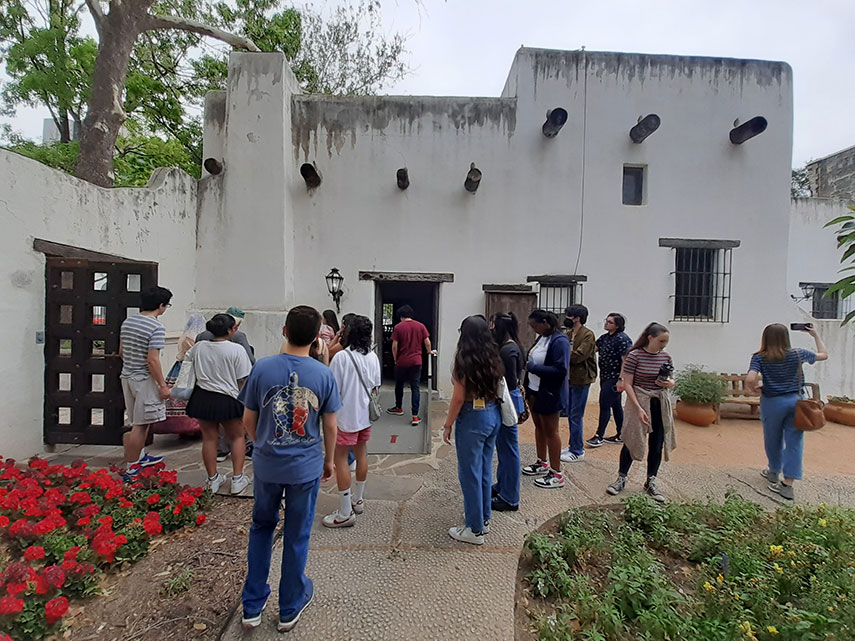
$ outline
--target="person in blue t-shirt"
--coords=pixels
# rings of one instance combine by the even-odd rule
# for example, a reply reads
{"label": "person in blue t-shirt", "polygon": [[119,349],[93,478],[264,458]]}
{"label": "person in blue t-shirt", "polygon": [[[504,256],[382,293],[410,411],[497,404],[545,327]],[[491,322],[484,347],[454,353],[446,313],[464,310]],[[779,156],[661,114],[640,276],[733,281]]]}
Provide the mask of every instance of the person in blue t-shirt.
{"label": "person in blue t-shirt", "polygon": [[[802,365],[826,360],[828,356],[824,344],[812,326],[805,329],[815,340],[816,352],[791,347],[788,329],[785,325],[776,323],[767,326],[763,331],[760,350],[753,355],[745,382],[746,389],[751,392],[761,391],[761,415],[768,468],[760,473],[769,483],[770,490],[789,500],[794,500],[793,481],[802,479],[802,468],[804,433],[794,426],[795,408],[804,380]],[[757,380],[762,376],[762,384]],[[784,478],[780,479],[782,471]]]}
{"label": "person in blue t-shirt", "polygon": [[279,519],[280,503],[285,499],[285,524],[283,528],[283,557],[279,591],[279,632],[292,630],[314,596],[313,583],[305,574],[309,543],[320,483],[331,478],[334,473],[333,457],[337,433],[336,413],[341,406],[340,394],[333,375],[329,368],[309,356],[310,349],[320,330],[321,316],[313,307],[297,306],[289,311],[283,331],[288,343],[281,354],[264,358],[257,362],[239,396],[244,406],[244,425],[254,444],[254,504],[248,554],[248,573],[242,595],[244,629],[260,626],[263,610],[271,593],[268,581],[274,531]]}

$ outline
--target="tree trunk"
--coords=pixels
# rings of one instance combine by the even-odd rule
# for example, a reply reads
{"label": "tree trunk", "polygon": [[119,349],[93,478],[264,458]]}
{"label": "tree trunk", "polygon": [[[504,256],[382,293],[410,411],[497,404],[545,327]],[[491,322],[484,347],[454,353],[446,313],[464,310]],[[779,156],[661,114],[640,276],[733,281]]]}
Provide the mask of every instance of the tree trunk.
{"label": "tree trunk", "polygon": [[77,177],[100,186],[111,187],[114,179],[113,164],[113,154],[116,138],[124,121],[123,98],[130,55],[146,18],[148,9],[154,0],[126,0],[119,2],[111,2],[110,12],[104,16],[100,26],[101,39],[93,76],[88,110],[81,134],[80,150],[75,173]]}
{"label": "tree trunk", "polygon": [[71,141],[71,135],[69,119],[67,110],[61,108],[59,112],[59,117],[56,123],[59,133],[61,143],[67,143]]}

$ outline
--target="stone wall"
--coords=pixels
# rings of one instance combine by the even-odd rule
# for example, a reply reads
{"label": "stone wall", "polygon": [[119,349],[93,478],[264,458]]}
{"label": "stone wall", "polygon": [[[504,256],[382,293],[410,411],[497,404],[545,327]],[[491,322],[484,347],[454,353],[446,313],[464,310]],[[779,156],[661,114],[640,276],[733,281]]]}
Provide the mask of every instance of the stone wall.
{"label": "stone wall", "polygon": [[808,174],[809,183],[813,197],[842,199],[848,202],[855,202],[855,145],[821,159],[808,163],[806,167]]}

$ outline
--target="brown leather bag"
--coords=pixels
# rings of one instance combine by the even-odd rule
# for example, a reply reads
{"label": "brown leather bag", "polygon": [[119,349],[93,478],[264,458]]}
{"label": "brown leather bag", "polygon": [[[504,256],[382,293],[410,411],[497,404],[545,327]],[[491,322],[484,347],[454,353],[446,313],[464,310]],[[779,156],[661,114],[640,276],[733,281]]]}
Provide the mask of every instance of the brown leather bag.
{"label": "brown leather bag", "polygon": [[[810,399],[801,399],[797,401],[795,409],[795,417],[794,424],[797,429],[803,431],[815,431],[821,429],[825,424],[825,417],[823,411],[823,404],[819,399],[812,398]],[[804,390],[804,378],[801,359],[799,354],[799,368],[800,392]]]}

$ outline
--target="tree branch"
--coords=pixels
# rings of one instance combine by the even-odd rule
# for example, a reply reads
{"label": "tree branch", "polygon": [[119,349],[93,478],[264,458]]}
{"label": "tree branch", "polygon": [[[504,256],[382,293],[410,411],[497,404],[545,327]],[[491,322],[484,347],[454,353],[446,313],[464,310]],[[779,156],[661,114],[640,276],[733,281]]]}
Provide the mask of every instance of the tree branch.
{"label": "tree branch", "polygon": [[100,0],[85,0],[86,6],[87,6],[92,17],[100,40],[102,36],[102,24],[104,20],[104,14],[100,4]]}
{"label": "tree branch", "polygon": [[200,22],[188,19],[165,15],[150,15],[143,26],[143,31],[148,31],[164,29],[176,29],[196,33],[200,35],[214,38],[239,49],[243,49],[253,52],[261,52],[252,40],[239,35],[230,33]]}

